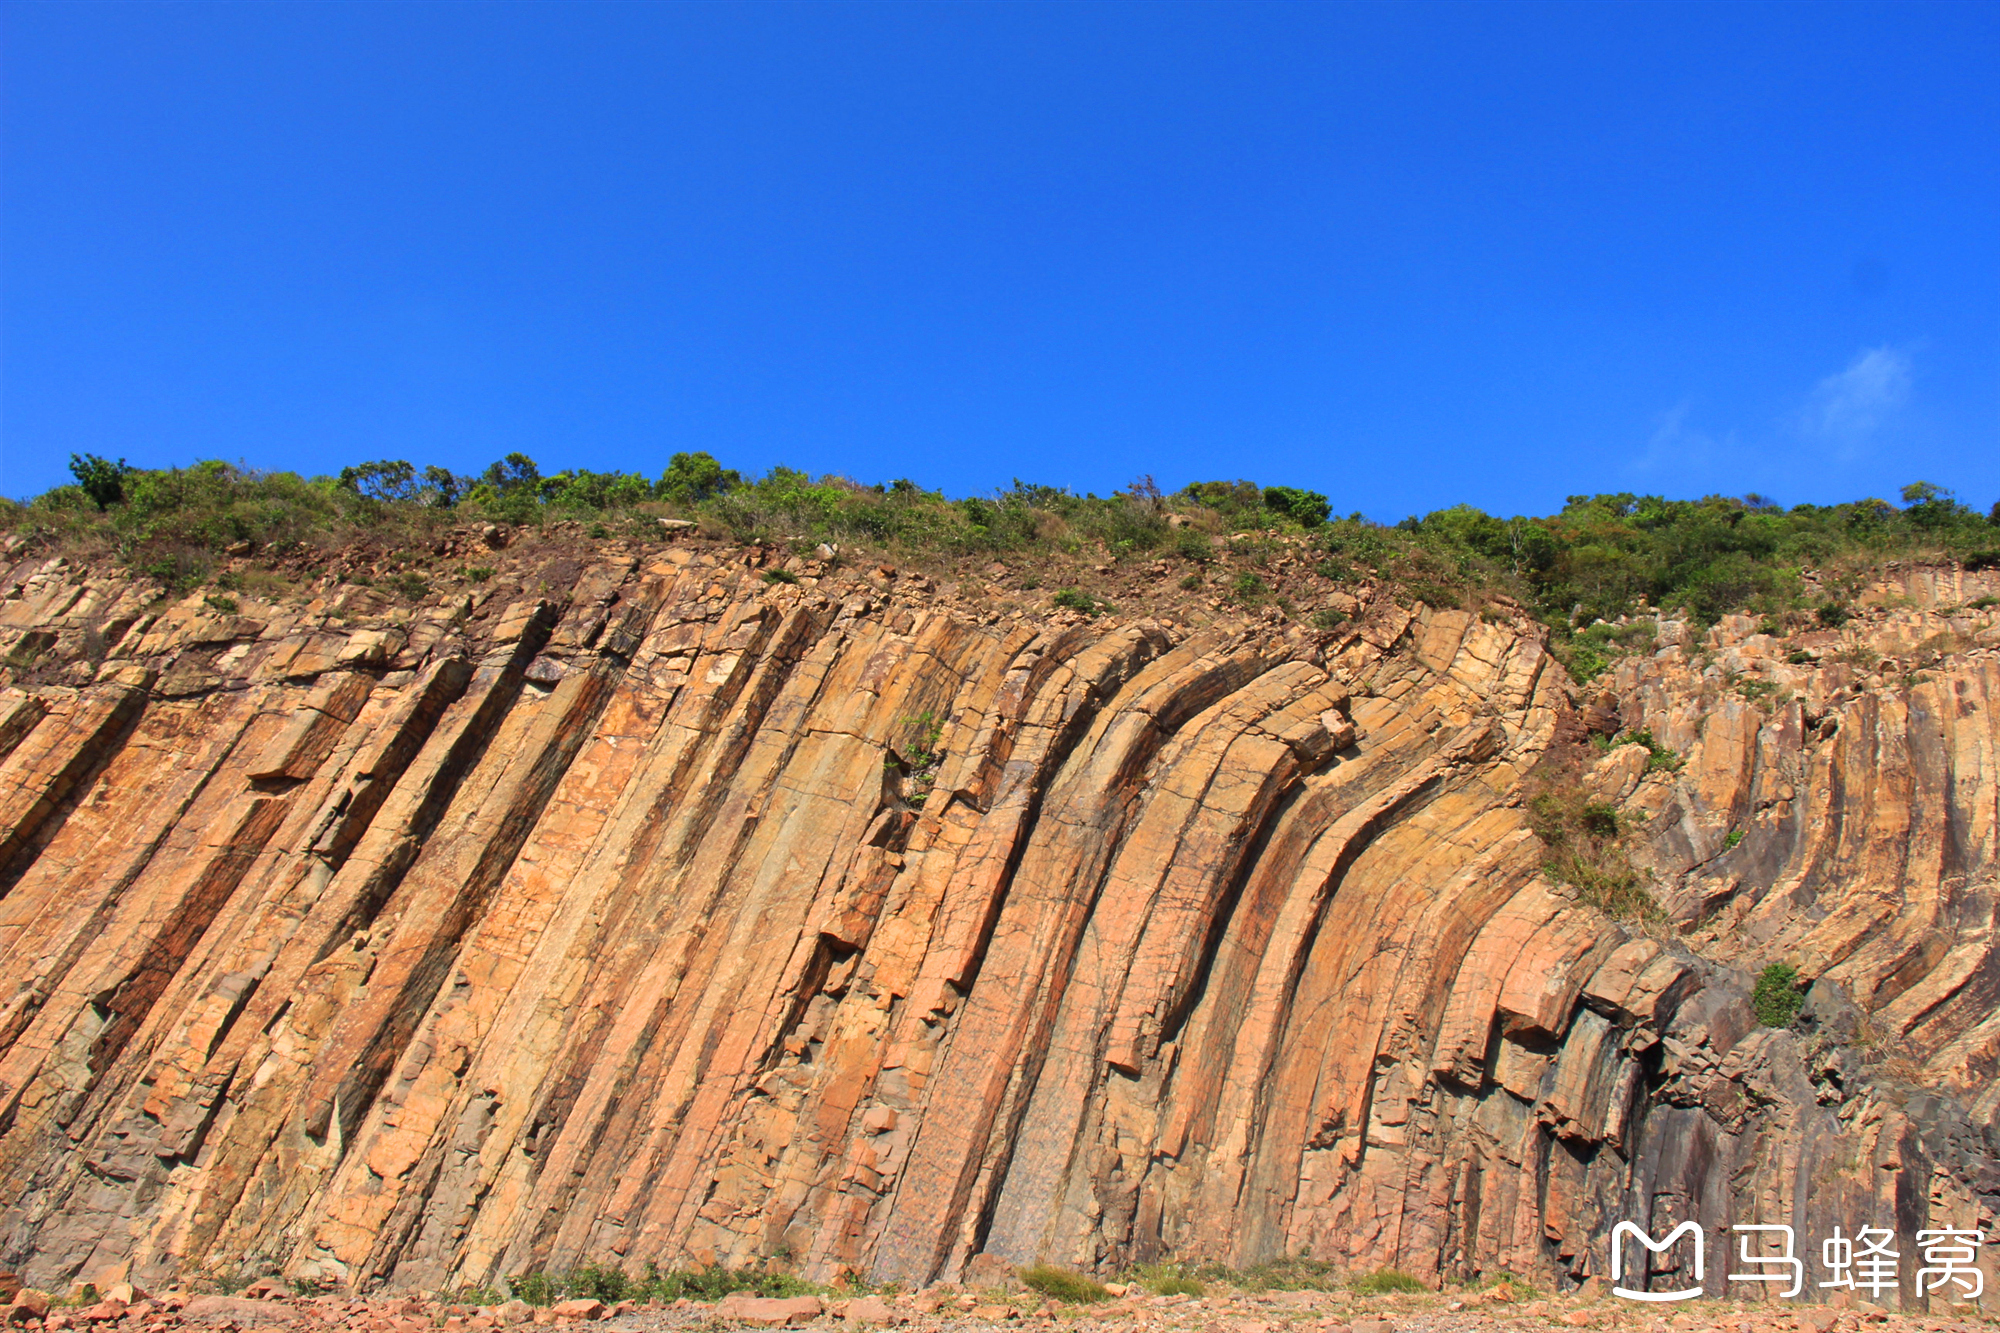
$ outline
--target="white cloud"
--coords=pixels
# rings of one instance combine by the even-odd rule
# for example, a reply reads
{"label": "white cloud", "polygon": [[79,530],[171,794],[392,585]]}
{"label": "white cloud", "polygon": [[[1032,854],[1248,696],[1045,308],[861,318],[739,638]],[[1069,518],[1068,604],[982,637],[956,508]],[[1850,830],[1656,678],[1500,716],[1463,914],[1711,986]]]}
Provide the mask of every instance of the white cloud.
{"label": "white cloud", "polygon": [[1797,416],[1797,428],[1808,438],[1830,445],[1841,455],[1852,455],[1864,447],[1881,427],[1908,399],[1912,378],[1911,357],[1887,345],[1859,353],[1845,369],[1820,381]]}
{"label": "white cloud", "polygon": [[1735,442],[1733,432],[1721,439],[1689,422],[1692,404],[1684,400],[1658,417],[1645,449],[1632,466],[1638,471],[1650,471],[1662,468],[1707,464],[1717,453],[1733,450]]}

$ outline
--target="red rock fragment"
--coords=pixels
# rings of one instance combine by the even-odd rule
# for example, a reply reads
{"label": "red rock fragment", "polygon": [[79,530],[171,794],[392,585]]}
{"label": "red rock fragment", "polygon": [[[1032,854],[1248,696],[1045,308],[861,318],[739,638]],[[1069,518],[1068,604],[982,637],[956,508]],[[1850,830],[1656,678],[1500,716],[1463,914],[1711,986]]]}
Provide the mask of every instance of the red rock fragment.
{"label": "red rock fragment", "polygon": [[50,1294],[35,1288],[22,1287],[15,1292],[9,1304],[6,1317],[8,1323],[25,1323],[32,1319],[39,1321],[49,1313],[53,1300]]}
{"label": "red rock fragment", "polygon": [[294,1324],[301,1318],[300,1312],[287,1305],[267,1300],[210,1295],[196,1297],[186,1303],[180,1313],[185,1320],[216,1322],[228,1320],[243,1326],[258,1324]]}
{"label": "red rock fragment", "polygon": [[810,1322],[824,1312],[824,1306],[818,1297],[764,1298],[735,1294],[726,1297],[716,1304],[715,1311],[718,1317],[757,1327],[780,1327]]}
{"label": "red rock fragment", "polygon": [[885,1301],[875,1296],[866,1296],[847,1300],[840,1308],[839,1314],[847,1323],[862,1325],[884,1325],[903,1322],[903,1317]]}

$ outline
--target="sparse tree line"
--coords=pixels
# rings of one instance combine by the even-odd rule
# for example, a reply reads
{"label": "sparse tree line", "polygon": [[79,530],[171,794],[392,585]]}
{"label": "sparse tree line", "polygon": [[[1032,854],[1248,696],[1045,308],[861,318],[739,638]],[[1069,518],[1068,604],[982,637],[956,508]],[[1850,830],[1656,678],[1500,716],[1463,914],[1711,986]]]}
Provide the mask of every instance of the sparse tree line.
{"label": "sparse tree line", "polygon": [[845,544],[914,558],[1023,554],[1169,558],[1202,575],[1212,564],[1248,586],[1285,535],[1317,552],[1317,575],[1336,583],[1384,579],[1439,605],[1505,593],[1557,629],[1558,639],[1645,608],[1679,612],[1705,623],[1731,611],[1839,617],[1841,588],[1889,558],[1951,559],[1972,567],[2000,566],[2000,503],[1982,512],[1928,481],[1903,487],[1897,504],[1874,497],[1836,505],[1781,505],[1758,495],[1677,500],[1626,493],[1572,496],[1552,515],[1500,517],[1463,504],[1388,526],[1333,514],[1329,497],[1305,488],[1205,480],[1165,493],[1148,477],[1106,497],[1017,481],[1006,491],[954,499],[905,479],[872,485],[778,466],[758,477],[725,468],[707,452],[675,452],[659,475],[575,468],[545,475],[535,460],[517,451],[472,477],[402,460],[368,461],[320,478],[206,460],[185,468],[143,469],[87,454],[71,456],[73,482],[8,509],[11,529],[113,553],[139,570],[200,567],[202,554],[239,545],[374,543],[419,545],[441,527],[472,520],[531,526],[564,519],[584,522],[593,536],[654,536],[658,517],[693,518],[709,531],[747,541]]}

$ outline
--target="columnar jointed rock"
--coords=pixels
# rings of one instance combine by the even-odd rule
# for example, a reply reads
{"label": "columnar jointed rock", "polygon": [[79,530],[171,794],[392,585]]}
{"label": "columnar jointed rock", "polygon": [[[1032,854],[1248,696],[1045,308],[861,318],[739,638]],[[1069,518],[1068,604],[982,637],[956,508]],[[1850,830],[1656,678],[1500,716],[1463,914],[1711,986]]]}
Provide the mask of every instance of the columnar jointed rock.
{"label": "columnar jointed rock", "polygon": [[[1339,634],[970,617],[941,603],[761,582],[750,568],[683,550],[583,569],[556,594],[399,612],[359,600],[217,618],[195,598],[161,613],[137,590],[33,565],[10,571],[0,633],[42,648],[92,633],[108,650],[0,703],[0,1259],[45,1287],[101,1272],[257,1272],[436,1289],[581,1261],[764,1262],[917,1281],[963,1272],[976,1255],[1094,1265],[1173,1254],[1245,1263],[1293,1251],[1431,1276],[1509,1270],[1560,1282],[1598,1272],[1616,1219],[1992,1225],[1995,1068],[1996,669],[1991,619],[1912,610],[1822,636],[1815,661],[1787,661],[1746,621],[1622,665],[1610,696],[1584,702],[1526,624],[1377,603]],[[1560,771],[1650,824],[1638,854],[1676,931],[1619,924],[1546,876],[1523,798]],[[1760,1029],[1746,1005],[1750,974],[1787,957],[1815,979],[1809,1029]],[[1685,757],[1677,771],[1638,744],[1591,750],[1580,730],[1611,717]],[[1869,644],[1913,663],[1860,663]]]}

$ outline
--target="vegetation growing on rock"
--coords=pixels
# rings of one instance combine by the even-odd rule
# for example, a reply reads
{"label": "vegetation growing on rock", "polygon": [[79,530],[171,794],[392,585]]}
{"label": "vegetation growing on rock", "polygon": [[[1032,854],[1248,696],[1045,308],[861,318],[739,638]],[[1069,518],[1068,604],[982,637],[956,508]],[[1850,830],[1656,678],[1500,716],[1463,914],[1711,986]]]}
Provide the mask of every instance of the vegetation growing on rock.
{"label": "vegetation growing on rock", "polygon": [[1803,992],[1800,987],[1798,970],[1789,964],[1777,962],[1766,966],[1759,975],[1752,993],[1752,1007],[1760,1023],[1769,1027],[1787,1027],[1794,1021],[1803,1005]]}
{"label": "vegetation growing on rock", "polygon": [[[4,509],[6,525],[67,555],[110,559],[179,593],[213,579],[229,551],[290,551],[307,568],[314,555],[362,541],[394,561],[421,566],[443,531],[468,520],[529,527],[571,523],[598,539],[659,538],[661,520],[692,525],[732,540],[808,551],[821,544],[913,563],[1009,557],[1028,562],[1070,559],[1101,575],[1141,559],[1172,562],[1186,592],[1203,588],[1203,567],[1220,559],[1227,567],[1218,583],[1243,607],[1265,607],[1330,628],[1344,612],[1324,606],[1326,591],[1366,580],[1397,585],[1406,598],[1447,606],[1517,605],[1552,627],[1554,647],[1579,680],[1651,641],[1651,609],[1710,624],[1732,610],[1766,615],[1775,627],[1840,624],[1862,573],[1891,560],[1952,560],[1971,570],[2000,564],[2000,503],[1984,514],[1929,481],[1902,487],[1899,505],[1878,498],[1785,508],[1760,495],[1676,500],[1627,493],[1571,496],[1554,515],[1499,517],[1463,504],[1384,527],[1355,514],[1333,519],[1327,496],[1292,486],[1208,480],[1166,494],[1148,476],[1107,497],[1019,481],[992,495],[951,498],[904,478],[874,485],[782,467],[748,478],[703,452],[676,452],[658,476],[571,468],[545,476],[534,458],[512,452],[475,477],[401,460],[371,460],[316,479],[207,460],[183,468],[139,469],[86,454],[72,458],[73,482]],[[1101,589],[1064,583],[1056,599],[1088,614],[1109,608]],[[1316,554],[1308,568],[1274,577],[1296,546]]]}
{"label": "vegetation growing on rock", "polygon": [[1021,1270],[1019,1275],[1022,1282],[1031,1289],[1055,1300],[1070,1304],[1095,1303],[1110,1299],[1111,1294],[1102,1284],[1084,1274],[1045,1263],[1037,1263]]}

